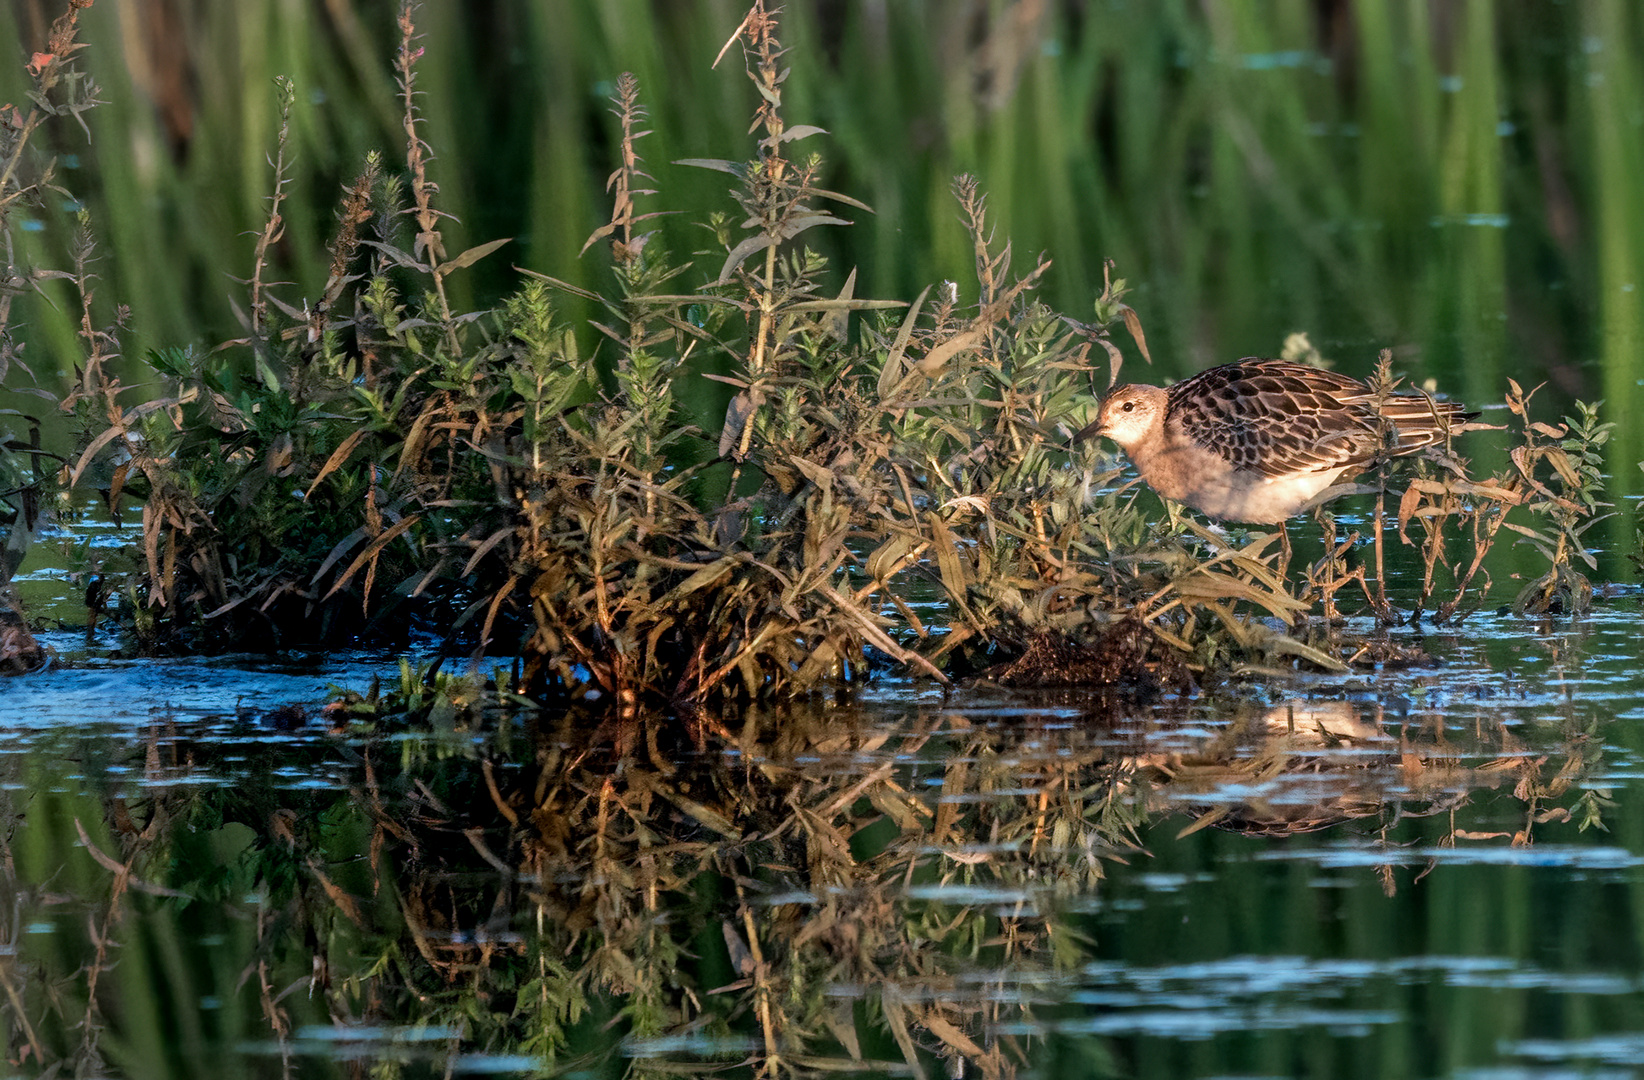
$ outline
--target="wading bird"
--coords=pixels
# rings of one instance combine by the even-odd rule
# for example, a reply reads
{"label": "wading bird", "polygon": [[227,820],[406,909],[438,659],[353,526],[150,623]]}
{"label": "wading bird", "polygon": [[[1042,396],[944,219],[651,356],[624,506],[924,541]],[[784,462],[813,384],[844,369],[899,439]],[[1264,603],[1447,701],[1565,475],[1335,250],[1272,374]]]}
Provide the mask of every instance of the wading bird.
{"label": "wading bird", "polygon": [[1287,520],[1339,479],[1359,472],[1381,456],[1402,456],[1439,443],[1478,413],[1416,391],[1378,395],[1367,383],[1345,375],[1284,360],[1248,358],[1210,369],[1166,388],[1132,383],[1113,388],[1102,403],[1096,420],[1075,436],[1075,442],[1096,436],[1109,437],[1126,453],[1145,482],[1164,497],[1191,507],[1214,519],[1271,525]]}

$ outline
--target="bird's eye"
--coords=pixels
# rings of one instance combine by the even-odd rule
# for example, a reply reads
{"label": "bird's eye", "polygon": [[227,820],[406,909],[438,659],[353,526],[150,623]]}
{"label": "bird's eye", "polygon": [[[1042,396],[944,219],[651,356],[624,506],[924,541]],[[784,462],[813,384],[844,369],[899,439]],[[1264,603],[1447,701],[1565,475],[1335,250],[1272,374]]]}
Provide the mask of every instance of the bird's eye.
{"label": "bird's eye", "polygon": [[1123,411],[1128,412],[1134,411],[1135,406],[1135,402],[1126,401],[1123,405]]}

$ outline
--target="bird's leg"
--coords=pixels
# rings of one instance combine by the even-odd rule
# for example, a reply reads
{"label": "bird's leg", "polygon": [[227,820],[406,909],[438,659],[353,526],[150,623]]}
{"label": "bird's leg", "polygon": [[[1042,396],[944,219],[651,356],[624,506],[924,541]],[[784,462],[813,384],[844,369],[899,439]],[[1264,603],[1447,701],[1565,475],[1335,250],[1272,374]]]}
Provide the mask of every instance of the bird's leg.
{"label": "bird's leg", "polygon": [[[1335,582],[1338,544],[1334,516],[1321,506],[1315,509],[1315,519],[1319,524],[1324,536],[1325,556],[1310,574],[1310,579],[1319,589],[1324,599],[1324,616],[1327,627],[1336,621],[1335,596],[1339,585]],[[1318,581],[1318,574],[1321,568],[1324,574],[1324,581]]]}

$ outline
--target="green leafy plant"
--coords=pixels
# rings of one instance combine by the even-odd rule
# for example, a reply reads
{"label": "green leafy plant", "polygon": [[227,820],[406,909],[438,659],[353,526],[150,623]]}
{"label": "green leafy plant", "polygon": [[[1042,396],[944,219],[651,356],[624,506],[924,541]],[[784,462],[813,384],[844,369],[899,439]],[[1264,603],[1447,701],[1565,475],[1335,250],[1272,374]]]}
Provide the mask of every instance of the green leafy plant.
{"label": "green leafy plant", "polygon": [[1547,560],[1548,572],[1524,586],[1512,602],[1520,613],[1584,613],[1591,605],[1593,588],[1577,563],[1596,570],[1598,563],[1586,546],[1585,533],[1610,515],[1601,512],[1612,504],[1600,500],[1604,487],[1603,448],[1616,424],[1598,421],[1598,403],[1575,402],[1577,415],[1556,426],[1531,420],[1527,406],[1534,391],[1526,395],[1515,381],[1509,380],[1508,408],[1523,424],[1523,442],[1511,450],[1511,460],[1526,491],[1525,506],[1546,523],[1539,529],[1509,521],[1505,527],[1518,534]]}

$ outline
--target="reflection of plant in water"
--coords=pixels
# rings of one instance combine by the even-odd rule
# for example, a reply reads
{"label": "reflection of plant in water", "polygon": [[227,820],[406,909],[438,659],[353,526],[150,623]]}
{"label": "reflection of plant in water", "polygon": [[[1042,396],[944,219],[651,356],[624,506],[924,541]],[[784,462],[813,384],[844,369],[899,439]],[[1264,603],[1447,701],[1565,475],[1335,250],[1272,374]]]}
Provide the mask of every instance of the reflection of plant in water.
{"label": "reflection of plant in water", "polygon": [[[1397,825],[1410,819],[1448,815],[1451,824],[1441,844],[1508,838],[1515,847],[1532,844],[1536,825],[1574,820],[1581,829],[1602,825],[1602,812],[1611,802],[1602,789],[1589,783],[1599,770],[1601,745],[1590,722],[1565,718],[1556,754],[1530,746],[1499,720],[1482,726],[1465,746],[1444,738],[1445,712],[1389,716],[1379,703],[1307,699],[1283,702],[1269,709],[1235,709],[1227,730],[1187,752],[1146,749],[1134,759],[1154,809],[1184,809],[1194,817],[1181,836],[1209,827],[1262,835],[1284,835],[1321,830],[1350,821],[1395,851]],[[1522,809],[1522,825],[1510,833],[1458,826],[1456,813],[1480,792],[1506,786]]]}
{"label": "reflection of plant in water", "polygon": [[[13,1057],[115,1064],[164,1054],[182,1036],[148,1011],[178,995],[218,999],[213,1029],[187,1036],[205,1047],[261,1039],[290,1065],[321,1051],[304,1031],[356,1032],[373,1053],[416,1056],[529,1054],[555,1072],[623,1053],[639,1072],[713,1071],[746,1060],[777,1076],[875,1061],[1009,1077],[1031,1059],[1035,1010],[1054,1005],[1089,953],[1068,912],[1087,903],[1117,858],[1137,859],[1135,832],[1161,811],[1190,808],[1192,823],[1273,834],[1349,821],[1394,861],[1414,818],[1449,814],[1443,843],[1530,839],[1543,823],[1595,816],[1603,801],[1587,787],[1602,740],[1572,721],[1545,747],[1496,725],[1466,745],[1446,739],[1442,712],[1387,716],[1344,702],[1297,702],[1235,716],[1221,734],[1199,735],[1209,710],[1177,732],[1171,710],[1143,713],[1165,727],[1135,734],[1066,719],[1077,698],[1048,700],[1047,723],[1023,706],[1005,723],[973,724],[961,704],[897,718],[840,706],[757,711],[700,750],[680,745],[681,727],[642,713],[605,720],[504,711],[473,684],[449,679],[420,695],[409,723],[397,697],[357,696],[325,710],[334,732],[258,744],[248,729],[221,743],[209,726],[155,725],[147,747],[54,751],[96,776],[106,760],[145,782],[132,793],[65,795],[58,775],[25,776],[7,795],[3,930],[17,951],[0,954],[0,990],[14,999]],[[1502,789],[1524,812],[1514,835],[1481,827],[1460,813],[1477,790]],[[418,1052],[396,1034],[412,1030],[439,1036]],[[53,933],[19,936],[46,921]]]}
{"label": "reflection of plant in water", "polygon": [[[455,727],[340,744],[307,768],[347,776],[347,794],[278,792],[261,783],[203,791],[168,761],[210,767],[216,751],[157,727],[148,752],[151,789],[139,804],[113,800],[106,824],[90,799],[74,805],[38,800],[7,861],[28,882],[48,879],[52,828],[81,829],[86,849],[55,882],[55,900],[11,886],[8,932],[41,918],[37,905],[67,905],[54,939],[61,949],[86,925],[97,931],[64,965],[9,953],[0,971],[23,1019],[12,1038],[34,1061],[125,1062],[165,1052],[166,1024],[139,1038],[127,996],[133,978],[176,979],[178,993],[220,996],[230,1042],[262,1032],[289,1067],[310,1052],[299,1032],[314,1024],[448,1032],[449,1053],[530,1054],[557,1071],[622,1050],[641,1072],[715,1071],[745,1058],[775,1076],[889,1057],[932,1072],[938,1058],[966,1059],[985,1076],[1012,1076],[1025,1051],[995,1030],[1018,1016],[1023,973],[1072,964],[1081,948],[1054,920],[1058,898],[1089,891],[1110,854],[1127,846],[1140,808],[1101,766],[1106,753],[1089,742],[1068,754],[941,716],[855,729],[848,713],[788,712],[751,717],[728,750],[663,764],[668,727],[612,724],[598,737],[572,722],[504,722],[475,749],[470,708]],[[214,946],[174,939],[177,930],[130,930],[185,919]],[[376,705],[360,699],[350,708],[369,725]],[[117,970],[128,990],[109,989]]]}
{"label": "reflection of plant in water", "polygon": [[[1140,810],[1123,783],[1100,776],[1106,752],[1091,744],[1072,756],[1023,747],[939,717],[916,720],[897,729],[840,733],[842,714],[788,713],[753,716],[732,745],[736,751],[662,765],[651,753],[667,730],[640,719],[634,754],[620,755],[571,726],[543,731],[531,765],[447,761],[440,782],[417,779],[432,762],[415,763],[406,779],[377,775],[355,802],[370,812],[376,873],[394,876],[400,923],[414,948],[398,947],[399,963],[377,965],[336,1006],[351,1014],[362,1003],[421,995],[429,1022],[471,1024],[464,1041],[508,1039],[557,1062],[610,1046],[595,1022],[614,1022],[630,1054],[665,1054],[666,1039],[694,1033],[699,1053],[728,1046],[777,1070],[823,1066],[834,1055],[866,1060],[888,1051],[912,1064],[938,1057],[965,1057],[986,1076],[1009,1075],[1021,1061],[990,1032],[1021,1005],[986,975],[1074,961],[1079,950],[1051,919],[1059,896],[1090,889],[1108,856],[1126,845]],[[489,1035],[472,1014],[470,980],[482,971],[495,981]],[[436,994],[403,963],[414,953],[449,984]],[[477,872],[497,881],[501,886],[458,889]]]}

